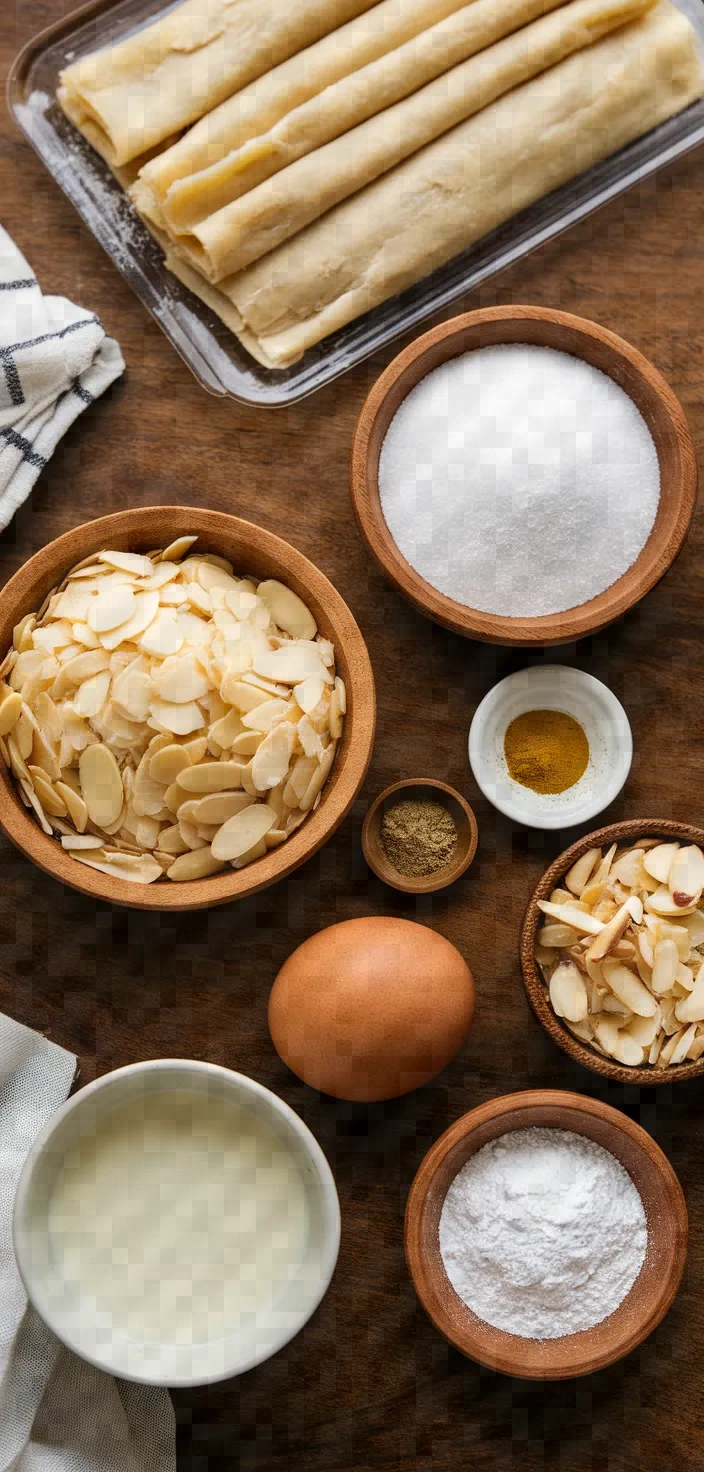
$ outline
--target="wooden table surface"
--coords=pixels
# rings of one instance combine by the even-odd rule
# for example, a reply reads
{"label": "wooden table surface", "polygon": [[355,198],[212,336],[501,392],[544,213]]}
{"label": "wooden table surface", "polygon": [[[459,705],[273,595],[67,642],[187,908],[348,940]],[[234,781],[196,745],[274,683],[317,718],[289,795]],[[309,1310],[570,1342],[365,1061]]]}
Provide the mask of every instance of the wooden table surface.
{"label": "wooden table surface", "polygon": [[[1,581],[48,540],[87,519],[130,506],[179,502],[238,513],[289,539],[322,568],[350,604],[367,640],[377,680],[379,717],[375,754],[363,795],[333,841],[291,879],[243,904],[169,918],[97,905],[44,877],[4,841],[0,844],[0,1008],[78,1053],[84,1080],[131,1061],[165,1055],[206,1059],[246,1072],[280,1094],[311,1126],[335,1172],[342,1209],[342,1247],[332,1288],[310,1324],[286,1350],[240,1380],[176,1395],[180,1472],[401,1472],[506,1472],[657,1472],[704,1467],[700,1388],[704,1319],[704,1082],[646,1090],[611,1088],[561,1055],[529,1012],[516,960],[522,910],[541,871],[573,835],[521,831],[479,798],[467,762],[467,732],[475,706],[496,680],[529,662],[525,655],[473,644],[433,626],[405,605],[371,564],[356,531],[348,490],[348,454],[356,416],[389,351],[291,410],[257,411],[205,395],[4,114],[0,127],[1,221],[26,253],[46,292],[63,293],[96,312],[121,343],[128,369],[121,383],[80,417],[0,543]],[[408,1186],[427,1148],[458,1115],[497,1094],[537,1086],[571,1088],[606,1099],[641,1121],[666,1151],[684,1185],[692,1240],[683,1287],[667,1319],[639,1351],[593,1378],[548,1386],[509,1381],[463,1359],[440,1338],[419,1308],[404,1265],[401,1225]],[[350,917],[385,913],[413,917],[446,935],[468,960],[478,984],[477,1019],[464,1049],[438,1081],[400,1100],[367,1108],[315,1095],[289,1073],[273,1051],[266,1025],[266,1001],[276,971],[294,947],[321,927]],[[698,442],[704,437],[702,314],[704,251],[704,149],[618,200],[466,301],[466,307],[521,301],[556,306],[591,317],[627,337],[655,361],[681,398]],[[624,703],[632,724],[636,756],[626,789],[602,819],[660,815],[702,822],[704,642],[702,637],[704,518],[700,512],[678,564],[655,591],[619,625],[556,655],[606,681]],[[370,799],[388,782],[414,774],[439,777],[459,787],[476,807],[481,841],[472,870],[447,894],[414,902],[387,890],[368,873],[360,849],[360,825]],[[4,10],[2,69],[28,37],[70,8],[66,0],[25,0]]]}

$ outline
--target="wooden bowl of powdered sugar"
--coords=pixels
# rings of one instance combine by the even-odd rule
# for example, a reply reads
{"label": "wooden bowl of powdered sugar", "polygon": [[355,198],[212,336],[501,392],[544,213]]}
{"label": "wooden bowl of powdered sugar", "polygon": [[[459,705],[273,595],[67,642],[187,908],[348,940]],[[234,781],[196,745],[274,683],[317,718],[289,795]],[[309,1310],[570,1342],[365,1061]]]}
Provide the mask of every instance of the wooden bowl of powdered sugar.
{"label": "wooden bowl of powdered sugar", "polygon": [[401,352],[378,379],[361,410],[352,447],[351,482],[354,509],[368,548],[391,582],[424,614],[457,633],[488,642],[523,647],[561,644],[598,632],[635,605],[668,571],[684,543],[695,507],[698,474],[692,437],[680,402],[655,367],[636,348],[601,325],[561,311],[534,306],[509,306],[473,311],[434,328]]}
{"label": "wooden bowl of powdered sugar", "polygon": [[406,1259],[418,1296],[437,1329],[463,1354],[503,1374],[538,1380],[567,1379],[600,1370],[628,1354],[658,1326],[677,1293],[686,1260],[688,1224],[684,1195],[671,1165],[655,1141],[633,1120],[598,1100],[563,1091],[535,1090],[499,1097],[463,1116],[442,1135],[423,1160],[410,1190],[405,1219]]}

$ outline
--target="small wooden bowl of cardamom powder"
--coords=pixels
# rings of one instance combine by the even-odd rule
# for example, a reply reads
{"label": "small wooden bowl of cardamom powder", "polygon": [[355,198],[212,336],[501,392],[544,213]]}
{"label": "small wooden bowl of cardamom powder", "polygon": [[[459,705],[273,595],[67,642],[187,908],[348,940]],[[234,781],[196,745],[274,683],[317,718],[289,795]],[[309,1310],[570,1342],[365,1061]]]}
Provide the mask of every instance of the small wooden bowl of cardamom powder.
{"label": "small wooden bowl of cardamom powder", "polygon": [[449,785],[433,779],[414,779],[396,783],[382,791],[368,811],[362,830],[362,847],[367,864],[383,882],[404,893],[417,894],[431,893],[450,885],[466,871],[475,856],[478,840],[478,830],[474,812],[462,795]]}

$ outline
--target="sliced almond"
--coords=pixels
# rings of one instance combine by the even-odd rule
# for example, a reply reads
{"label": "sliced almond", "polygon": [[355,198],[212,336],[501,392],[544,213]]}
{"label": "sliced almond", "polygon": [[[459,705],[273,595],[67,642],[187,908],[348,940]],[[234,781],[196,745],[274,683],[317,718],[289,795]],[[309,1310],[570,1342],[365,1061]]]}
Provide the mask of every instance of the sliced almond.
{"label": "sliced almond", "polygon": [[630,902],[628,901],[620,907],[612,918],[605,924],[601,926],[599,933],[589,947],[587,954],[590,960],[599,962],[610,952],[621,937],[631,921],[631,915]]}
{"label": "sliced almond", "polygon": [[663,1045],[660,1051],[656,1066],[663,1068],[669,1066],[673,1056],[682,1037],[683,1037],[687,1029],[680,1029],[668,1037],[667,1041]]}
{"label": "sliced almond", "polygon": [[620,961],[605,960],[602,964],[603,975],[609,987],[616,997],[635,1014],[639,1016],[650,1017],[655,1015],[657,1007],[656,1000],[641,980]]}
{"label": "sliced almond", "polygon": [[161,561],[179,562],[183,558],[198,539],[197,535],[185,535],[176,539],[165,548],[161,555]]}
{"label": "sliced almond", "polygon": [[120,772],[112,752],[105,745],[96,744],[87,747],[81,754],[79,761],[79,771],[82,794],[90,819],[99,827],[105,828],[119,817],[123,806],[123,791]]}
{"label": "sliced almond", "polygon": [[645,1048],[632,1036],[628,1030],[619,1030],[611,1051],[611,1056],[617,1061],[629,1066],[641,1066],[645,1059]]}
{"label": "sliced almond", "polygon": [[[673,895],[668,886],[662,885],[652,894],[647,896],[644,903],[646,908],[649,912],[669,918],[675,918],[682,917],[696,908],[697,898],[690,898],[679,894]],[[687,903],[681,904],[679,899],[684,899]]]}
{"label": "sliced almond", "polygon": [[243,730],[241,719],[238,711],[232,710],[224,717],[213,724],[210,731],[210,738],[215,740],[220,746],[222,750],[228,750]]}
{"label": "sliced almond", "polygon": [[0,706],[0,736],[6,737],[14,728],[20,715],[23,703],[21,695],[16,692],[11,692]]}
{"label": "sliced almond", "polygon": [[88,820],[88,813],[87,806],[81,795],[66,783],[58,780],[55,785],[56,792],[62,799],[69,815],[80,836],[84,833]]}
{"label": "sliced almond", "polygon": [[334,760],[337,743],[333,741],[324,751],[320,760],[317,771],[313,775],[305,794],[300,803],[300,810],[304,815],[310,811],[317,799],[328,776]]}
{"label": "sliced almond", "polygon": [[662,885],[667,885],[672,864],[679,850],[679,843],[662,843],[651,849],[644,856],[643,865],[648,874]]}
{"label": "sliced almond", "polygon": [[135,605],[135,596],[132,588],[127,585],[110,585],[101,592],[89,603],[87,620],[88,626],[97,634],[114,629],[127,622],[133,614]]}
{"label": "sliced almond", "polygon": [[45,813],[51,816],[63,817],[67,815],[68,809],[61,796],[57,793],[40,768],[36,767],[30,767],[35,793],[43,808]]}
{"label": "sliced almond", "polygon": [[78,835],[74,834],[62,836],[61,841],[62,846],[68,850],[102,850],[103,845],[101,838],[96,835],[83,833]]}
{"label": "sliced almond", "polygon": [[577,909],[571,905],[554,905],[547,901],[538,901],[538,907],[541,911],[552,919],[571,928],[581,934],[590,935],[598,935],[604,927],[602,922],[593,918],[589,913]]}
{"label": "sliced almond", "polygon": [[210,688],[210,683],[200,664],[192,653],[180,653],[164,660],[159,669],[152,671],[152,682],[161,701],[179,705],[193,702],[207,694]]}
{"label": "sliced almond", "polygon": [[[321,675],[313,675],[294,687],[294,696],[299,707],[305,714],[310,714],[318,705],[323,695],[325,688],[325,684]],[[338,695],[338,707],[339,705],[339,693]]]}
{"label": "sliced almond", "polygon": [[253,662],[256,672],[278,683],[297,685],[312,676],[319,676],[326,685],[332,683],[332,678],[324,665],[316,648],[308,644],[291,642],[283,644],[277,649],[255,654]]}
{"label": "sliced almond", "polygon": [[[242,790],[234,791],[212,792],[193,804],[193,819],[197,827],[215,825],[219,827],[245,808],[250,806],[256,799]],[[189,802],[186,807],[192,807]]]}
{"label": "sliced almond", "polygon": [[267,692],[250,684],[246,684],[238,679],[231,682],[224,678],[220,690],[223,699],[236,708],[241,717],[249,713],[259,706],[269,702],[269,696]]}
{"label": "sliced almond", "polygon": [[550,977],[549,989],[550,997],[556,1015],[574,1022],[582,1021],[586,1017],[588,1010],[588,1002],[587,993],[582,976],[573,962],[561,962]]}
{"label": "sliced almond", "polygon": [[98,556],[97,561],[118,569],[132,574],[136,577],[149,577],[154,570],[154,566],[148,557],[130,552],[118,551],[103,551]]}
{"label": "sliced almond", "polygon": [[266,733],[270,732],[275,723],[280,720],[286,715],[288,707],[288,701],[280,699],[266,699],[252,710],[242,715],[242,724],[244,728]]}
{"label": "sliced almond", "polygon": [[163,747],[151,757],[149,767],[149,774],[153,781],[162,784],[170,784],[176,780],[180,773],[190,766],[190,759],[184,747],[176,744],[170,744]]}
{"label": "sliced almond", "polygon": [[661,1026],[661,1011],[659,1006],[651,1017],[634,1016],[628,1026],[627,1031],[642,1048],[649,1049],[657,1036]]}
{"label": "sliced almond", "polygon": [[238,858],[232,861],[232,868],[239,869],[245,867],[252,862],[260,858],[265,857],[267,850],[266,838],[261,840],[245,853]]}
{"label": "sliced almond", "polygon": [[152,703],[152,720],[157,723],[157,727],[177,735],[187,735],[203,727],[205,723],[204,717],[198,705],[194,702],[179,704],[156,699]]}
{"label": "sliced almond", "polygon": [[268,580],[260,583],[257,588],[257,596],[264,601],[274,622],[295,639],[311,640],[315,638],[317,627],[315,620],[304,602],[290,589],[276,580]]}
{"label": "sliced almond", "polygon": [[677,1002],[674,1011],[679,1023],[688,1023],[704,1021],[704,964],[699,969],[693,988],[686,997]]}
{"label": "sliced almond", "polygon": [[261,733],[255,732],[242,732],[242,734],[238,735],[232,745],[232,751],[234,756],[249,758],[253,756],[261,742],[263,738]]}
{"label": "sliced almond", "polygon": [[168,878],[174,881],[185,882],[202,878],[218,873],[225,867],[224,862],[215,858],[207,846],[201,848],[179,856],[166,872]]}
{"label": "sliced almond", "polygon": [[293,748],[294,734],[293,726],[287,724],[282,724],[269,731],[258,747],[252,759],[251,775],[255,788],[261,793],[280,784],[287,776]]}
{"label": "sliced almond", "polygon": [[255,803],[234,816],[225,823],[216,836],[211,846],[213,857],[225,861],[239,858],[263,838],[276,822],[276,814],[265,804]]}
{"label": "sliced almond", "polygon": [[236,762],[205,761],[195,766],[189,766],[179,773],[176,780],[179,787],[183,788],[186,794],[202,794],[218,792],[241,787],[243,764]]}
{"label": "sliced almond", "polygon": [[672,863],[667,883],[675,902],[679,909],[689,908],[697,903],[704,887],[704,855],[696,844],[680,848]]}
{"label": "sliced almond", "polygon": [[658,995],[662,995],[670,991],[675,981],[680,963],[676,945],[672,939],[666,938],[657,941],[653,949],[652,990]]}
{"label": "sliced almond", "polygon": [[683,917],[681,922],[688,932],[691,946],[695,947],[704,943],[704,912],[696,909],[688,915]]}

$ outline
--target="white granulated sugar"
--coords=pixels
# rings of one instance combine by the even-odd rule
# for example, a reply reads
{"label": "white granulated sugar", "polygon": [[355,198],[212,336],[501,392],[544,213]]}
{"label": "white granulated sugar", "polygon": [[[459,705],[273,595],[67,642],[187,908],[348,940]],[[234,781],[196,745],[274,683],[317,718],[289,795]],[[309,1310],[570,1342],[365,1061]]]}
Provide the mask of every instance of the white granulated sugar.
{"label": "white granulated sugar", "polygon": [[633,564],[648,538],[657,514],[660,480],[656,448],[645,421],[629,396],[611,378],[570,354],[531,345],[499,345],[464,354],[432,371],[407,395],[390,424],[380,455],[379,488],[384,518],[403,556],[434,588],[461,603],[488,613],[523,618],[561,612],[583,603],[605,590]]}
{"label": "white granulated sugar", "polygon": [[557,1338],[596,1326],[619,1306],[640,1272],[647,1246],[647,1226],[641,1197],[625,1169],[606,1149],[576,1133],[547,1128],[528,1128],[508,1133],[485,1146],[461,1169],[448,1190],[440,1220],[440,1246],[445,1269],[457,1294],[484,1322],[517,1336],[542,1340]]}

